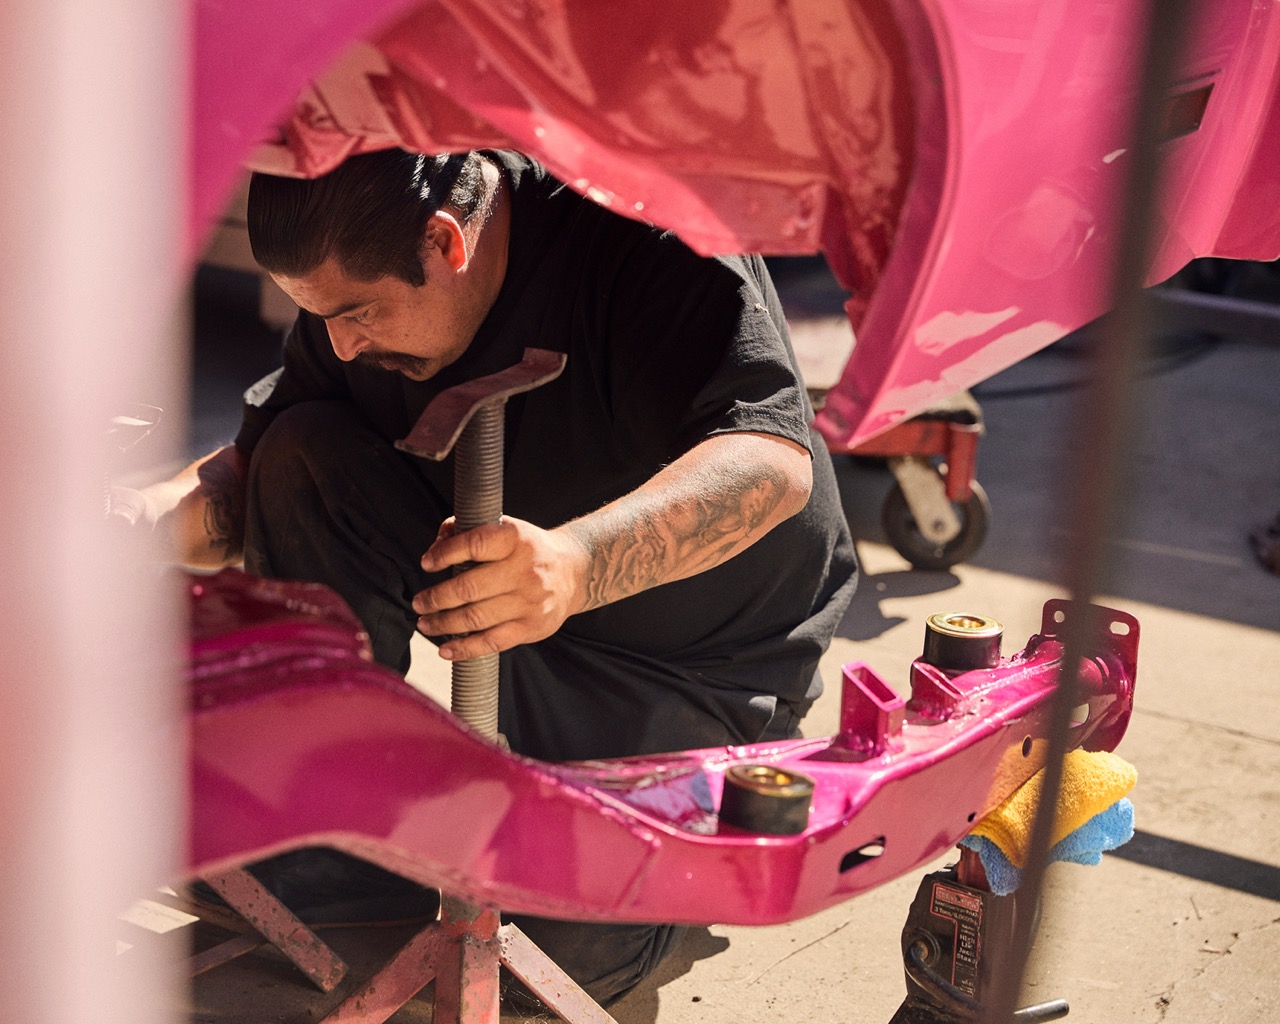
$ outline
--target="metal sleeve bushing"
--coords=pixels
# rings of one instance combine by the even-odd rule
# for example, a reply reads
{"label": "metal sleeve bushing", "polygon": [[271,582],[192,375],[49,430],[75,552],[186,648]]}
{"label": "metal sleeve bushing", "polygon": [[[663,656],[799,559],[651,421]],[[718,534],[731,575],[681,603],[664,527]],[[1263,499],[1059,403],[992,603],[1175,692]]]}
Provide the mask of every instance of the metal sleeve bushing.
{"label": "metal sleeve bushing", "polygon": [[945,671],[964,671],[996,667],[999,663],[1004,625],[994,619],[984,616],[960,613],[935,613],[926,620],[924,649],[920,660]]}

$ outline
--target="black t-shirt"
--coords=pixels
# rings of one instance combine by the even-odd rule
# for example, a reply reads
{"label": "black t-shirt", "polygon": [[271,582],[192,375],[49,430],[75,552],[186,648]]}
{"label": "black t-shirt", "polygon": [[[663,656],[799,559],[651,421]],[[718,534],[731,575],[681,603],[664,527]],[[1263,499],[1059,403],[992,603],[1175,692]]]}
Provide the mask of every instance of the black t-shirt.
{"label": "black t-shirt", "polygon": [[[574,193],[533,161],[512,152],[486,152],[507,176],[513,205],[506,277],[494,306],[463,357],[426,382],[335,357],[323,321],[304,313],[286,341],[283,368],[249,390],[237,445],[248,454],[279,410],[312,398],[349,398],[389,442],[405,437],[433,396],[455,384],[499,371],[520,361],[526,346],[566,352],[566,371],[556,380],[507,402],[504,513],[552,528],[628,493],[702,440],[719,433],[753,431],[785,437],[825,456],[795,363],[778,299],[760,257],[700,258],[671,233],[620,216]],[[809,506],[742,553],[712,570],[568,619],[561,632],[681,665],[714,686],[754,689],[799,701],[813,697],[812,671],[847,603],[855,570],[851,544],[828,464],[820,462]],[[422,460],[422,471],[451,505],[454,470],[451,456],[439,464]]]}

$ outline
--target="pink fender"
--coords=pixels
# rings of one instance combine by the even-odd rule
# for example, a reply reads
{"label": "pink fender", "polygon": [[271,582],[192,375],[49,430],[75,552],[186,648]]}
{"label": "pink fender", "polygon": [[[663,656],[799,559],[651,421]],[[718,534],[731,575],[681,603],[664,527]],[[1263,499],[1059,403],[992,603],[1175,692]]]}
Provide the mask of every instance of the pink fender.
{"label": "pink fender", "polygon": [[[304,11],[276,0],[205,0],[196,4],[189,256],[195,257],[244,163],[284,173],[318,175],[352,152],[395,145],[430,150],[512,145],[540,159],[572,187],[621,213],[672,228],[700,252],[823,253],[851,295],[847,308],[858,344],[818,421],[831,447],[846,449],[1023,358],[1103,313],[1120,218],[1116,200],[1127,162],[1131,106],[1142,46],[1144,5],[1136,0],[1017,0],[990,6],[966,0],[851,2],[831,0],[733,0],[590,4],[315,0]],[[1147,279],[1159,282],[1197,256],[1280,257],[1280,7],[1243,0],[1205,0],[1167,101],[1163,218]]]}

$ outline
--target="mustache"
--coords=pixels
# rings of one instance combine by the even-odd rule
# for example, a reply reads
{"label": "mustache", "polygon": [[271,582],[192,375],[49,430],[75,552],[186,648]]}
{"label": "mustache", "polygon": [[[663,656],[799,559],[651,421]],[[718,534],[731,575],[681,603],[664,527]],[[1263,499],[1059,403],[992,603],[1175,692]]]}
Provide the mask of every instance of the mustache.
{"label": "mustache", "polygon": [[358,354],[355,361],[364,366],[412,375],[426,375],[430,373],[431,361],[421,357],[395,353],[375,353],[366,351]]}

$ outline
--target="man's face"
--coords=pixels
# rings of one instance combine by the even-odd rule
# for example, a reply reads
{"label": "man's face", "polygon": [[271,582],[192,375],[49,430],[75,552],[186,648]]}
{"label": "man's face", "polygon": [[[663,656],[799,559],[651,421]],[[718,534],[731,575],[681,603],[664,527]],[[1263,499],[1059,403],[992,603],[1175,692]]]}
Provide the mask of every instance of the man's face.
{"label": "man's face", "polygon": [[444,261],[428,259],[428,281],[419,288],[391,274],[370,283],[348,276],[331,257],[311,272],[295,277],[272,275],[274,280],[299,307],[324,319],[335,354],[344,361],[356,360],[399,372],[416,381],[426,380],[458,359],[465,351],[483,319]]}

